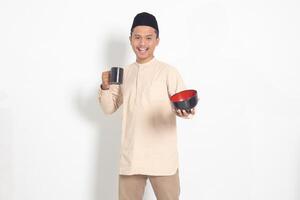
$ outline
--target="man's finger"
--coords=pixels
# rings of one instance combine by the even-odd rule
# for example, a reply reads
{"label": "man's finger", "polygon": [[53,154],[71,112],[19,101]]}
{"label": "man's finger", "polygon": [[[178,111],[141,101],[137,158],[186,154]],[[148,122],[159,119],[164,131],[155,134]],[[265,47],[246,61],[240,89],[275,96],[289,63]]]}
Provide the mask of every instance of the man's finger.
{"label": "man's finger", "polygon": [[182,113],[180,109],[176,109],[176,113],[180,116],[182,116]]}
{"label": "man's finger", "polygon": [[195,108],[192,108],[191,110],[191,114],[194,115],[195,113]]}
{"label": "man's finger", "polygon": [[187,116],[188,114],[186,110],[182,109],[182,112],[184,116]]}

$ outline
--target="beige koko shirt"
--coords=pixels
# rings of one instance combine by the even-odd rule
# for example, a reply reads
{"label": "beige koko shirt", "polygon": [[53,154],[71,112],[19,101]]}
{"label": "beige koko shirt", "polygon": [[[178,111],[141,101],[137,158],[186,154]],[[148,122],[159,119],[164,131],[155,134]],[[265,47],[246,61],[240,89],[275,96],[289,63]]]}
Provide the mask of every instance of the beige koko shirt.
{"label": "beige koko shirt", "polygon": [[185,89],[185,87],[180,75],[175,68],[154,58],[147,63],[143,64],[134,63],[128,66],[124,67],[123,83],[121,86],[117,85],[111,85],[109,90],[99,90],[99,101],[105,113],[110,114],[117,110],[123,103],[123,113],[122,132],[120,162],[120,169],[119,173],[125,175],[141,174],[150,175],[171,175],[175,173],[178,167],[177,137],[176,132],[176,115],[172,110],[172,106],[169,97],[174,94]]}

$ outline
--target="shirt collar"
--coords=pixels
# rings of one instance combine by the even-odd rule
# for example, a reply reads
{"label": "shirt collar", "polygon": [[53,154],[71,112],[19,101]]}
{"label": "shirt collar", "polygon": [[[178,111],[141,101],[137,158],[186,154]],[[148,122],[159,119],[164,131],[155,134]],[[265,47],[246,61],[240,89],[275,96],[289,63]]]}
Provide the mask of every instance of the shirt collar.
{"label": "shirt collar", "polygon": [[134,63],[139,67],[144,67],[142,68],[153,65],[156,61],[156,59],[154,56],[151,60],[145,63],[141,63],[143,64],[136,62]]}

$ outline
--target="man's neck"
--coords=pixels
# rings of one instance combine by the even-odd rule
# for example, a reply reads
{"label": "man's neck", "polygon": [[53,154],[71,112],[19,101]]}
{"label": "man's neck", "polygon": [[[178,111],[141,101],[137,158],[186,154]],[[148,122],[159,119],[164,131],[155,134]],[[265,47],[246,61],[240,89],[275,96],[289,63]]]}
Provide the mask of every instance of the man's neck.
{"label": "man's neck", "polygon": [[139,64],[143,64],[147,63],[153,59],[155,57],[153,56],[144,60],[135,59],[137,60],[135,61]]}

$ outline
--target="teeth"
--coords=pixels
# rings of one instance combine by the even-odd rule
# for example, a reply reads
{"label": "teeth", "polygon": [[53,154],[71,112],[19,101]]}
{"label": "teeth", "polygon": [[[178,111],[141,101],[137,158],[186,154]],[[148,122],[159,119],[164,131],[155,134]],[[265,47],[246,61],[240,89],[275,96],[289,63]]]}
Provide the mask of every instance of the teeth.
{"label": "teeth", "polygon": [[138,50],[143,52],[147,50],[147,48],[138,48]]}

